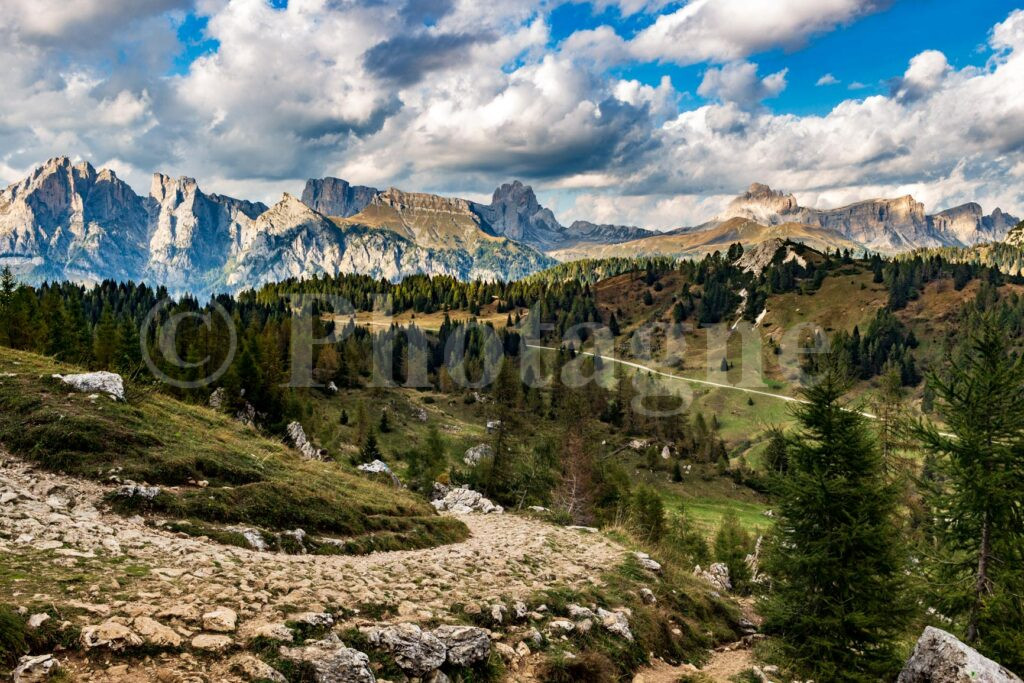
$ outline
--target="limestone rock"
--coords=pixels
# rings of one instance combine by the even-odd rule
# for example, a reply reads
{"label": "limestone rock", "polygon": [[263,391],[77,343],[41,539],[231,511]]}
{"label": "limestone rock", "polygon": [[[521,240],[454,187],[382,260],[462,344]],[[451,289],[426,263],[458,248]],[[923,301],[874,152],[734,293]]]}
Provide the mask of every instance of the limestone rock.
{"label": "limestone rock", "polygon": [[397,488],[401,488],[403,486],[401,481],[388,465],[381,460],[377,459],[369,463],[365,463],[357,466],[357,470],[371,474],[381,474],[388,478],[393,485]]}
{"label": "limestone rock", "polygon": [[158,647],[164,647],[175,648],[179,647],[182,641],[181,636],[172,629],[147,616],[140,616],[135,618],[132,624],[134,631],[148,644]]}
{"label": "limestone rock", "polygon": [[196,649],[205,651],[221,653],[233,647],[234,642],[230,636],[203,633],[195,636],[191,642],[191,646]]}
{"label": "limestone rock", "polygon": [[322,640],[308,643],[301,647],[281,647],[280,652],[281,656],[292,661],[307,663],[313,670],[316,683],[375,683],[375,677],[370,667],[369,660],[366,654],[344,646],[335,633]]}
{"label": "limestone rock", "polygon": [[609,611],[598,607],[597,614],[604,628],[614,635],[621,637],[629,641],[633,641],[633,635],[630,630],[628,620],[625,614],[621,611]]}
{"label": "limestone rock", "polygon": [[367,637],[372,644],[389,652],[399,666],[408,674],[414,676],[421,676],[442,666],[446,660],[447,651],[444,643],[436,636],[429,632],[425,632],[417,625],[410,623],[398,624],[372,628],[367,631]]}
{"label": "limestone rock", "polygon": [[993,661],[985,657],[947,632],[928,625],[919,639],[912,654],[899,675],[896,683],[1021,683],[1021,678]]}
{"label": "limestone rock", "polygon": [[216,632],[232,632],[236,630],[237,626],[237,615],[235,611],[225,607],[219,607],[202,615],[202,622],[204,630]]}
{"label": "limestone rock", "polygon": [[483,459],[488,458],[493,456],[493,450],[489,444],[480,444],[466,450],[463,457],[463,462],[467,465],[471,466],[475,465]]}
{"label": "limestone rock", "polygon": [[462,487],[448,490],[443,498],[431,502],[438,511],[450,511],[457,514],[464,514],[475,511],[486,514],[493,513],[499,514],[503,512],[503,508],[484,497],[478,492]]}
{"label": "limestone rock", "polygon": [[693,576],[703,580],[710,585],[717,591],[722,592],[726,592],[732,589],[728,567],[723,563],[713,563],[705,570],[698,565],[694,568]]}
{"label": "limestone rock", "polygon": [[112,650],[117,651],[141,645],[144,641],[139,636],[126,626],[113,621],[108,621],[98,625],[87,626],[82,630],[80,638],[82,645],[88,649],[100,647],[106,647]]}
{"label": "limestone rock", "polygon": [[276,683],[287,683],[287,679],[279,672],[272,667],[253,655],[249,654],[241,654],[232,659],[230,665],[231,670],[243,676],[246,680]]}
{"label": "limestone rock", "polygon": [[328,453],[323,449],[317,449],[309,441],[301,424],[297,421],[293,421],[286,427],[286,432],[291,443],[301,454],[306,460],[324,460]]}
{"label": "limestone rock", "polygon": [[486,660],[490,653],[490,639],[487,631],[479,627],[456,625],[443,625],[434,629],[432,633],[447,649],[446,660],[449,664],[457,666],[468,666]]}
{"label": "limestone rock", "polygon": [[633,554],[642,568],[643,568],[654,573],[660,573],[662,569],[661,564],[651,558],[647,553],[639,552],[634,552]]}
{"label": "limestone rock", "polygon": [[104,371],[86,373],[63,375],[56,374],[52,376],[78,391],[85,393],[104,393],[120,401],[125,401],[123,378],[118,374]]}
{"label": "limestone rock", "polygon": [[60,669],[60,663],[50,653],[38,656],[24,656],[20,658],[13,672],[13,683],[41,683],[47,680]]}

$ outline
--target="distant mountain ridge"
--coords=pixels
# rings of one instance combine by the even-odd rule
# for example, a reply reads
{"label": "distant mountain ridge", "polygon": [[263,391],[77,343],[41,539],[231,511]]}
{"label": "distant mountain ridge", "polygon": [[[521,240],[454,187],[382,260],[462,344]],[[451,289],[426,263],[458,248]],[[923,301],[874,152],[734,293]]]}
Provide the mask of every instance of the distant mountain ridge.
{"label": "distant mountain ridge", "polygon": [[764,184],[753,183],[746,192],[733,200],[719,219],[742,217],[770,226],[788,223],[795,223],[827,229],[863,246],[880,251],[901,251],[920,247],[965,246],[1002,239],[1019,220],[997,209],[985,216],[981,205],[972,202],[929,215],[922,204],[909,195],[891,199],[870,199],[834,209],[816,209],[799,206],[794,195],[776,191]]}
{"label": "distant mountain ridge", "polygon": [[[452,197],[356,185],[331,176],[307,181],[299,199],[286,193],[275,206],[203,192],[194,178],[154,174],[148,196],[140,196],[112,171],[57,156],[0,192],[0,262],[28,281],[68,279],[87,283],[106,279],[143,281],[202,296],[222,291],[231,292],[282,278],[357,272],[394,280],[417,273],[449,275],[461,279],[517,279],[565,260],[619,256],[660,255],[696,257],[738,241],[748,247],[770,239],[791,239],[819,249],[870,249],[887,253],[925,247],[966,246],[1004,239],[1019,220],[997,209],[988,215],[974,202],[931,214],[911,196],[869,200],[830,210],[801,207],[794,196],[756,182],[730,203],[722,215],[702,225],[664,232],[578,220],[565,227],[538,199],[533,189],[517,180],[497,187],[488,204]],[[1018,233],[1008,239],[1024,243]]]}
{"label": "distant mountain ridge", "polygon": [[142,281],[201,296],[253,287],[282,278],[357,272],[394,280],[418,273],[449,275],[461,279],[516,279],[548,267],[556,262],[532,247],[489,232],[467,200],[355,186],[338,179],[314,179],[307,182],[302,201],[286,193],[275,206],[202,192],[194,178],[174,179],[158,172],[153,176],[149,196],[143,197],[108,169],[95,170],[88,162],[73,163],[66,157],[56,157],[0,193],[0,265],[10,265],[19,277],[34,282],[65,279],[89,283],[106,279]]}

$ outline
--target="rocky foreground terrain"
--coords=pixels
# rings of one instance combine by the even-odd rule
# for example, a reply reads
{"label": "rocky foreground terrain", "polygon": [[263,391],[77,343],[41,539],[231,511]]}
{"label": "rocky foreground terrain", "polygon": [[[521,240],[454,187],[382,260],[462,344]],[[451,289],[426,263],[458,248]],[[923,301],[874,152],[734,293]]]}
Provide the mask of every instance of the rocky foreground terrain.
{"label": "rocky foreground terrain", "polygon": [[[75,647],[53,654],[76,681],[192,681],[281,680],[271,674],[255,675],[262,666],[247,650],[253,641],[279,641],[285,647],[296,638],[285,622],[336,634],[360,627],[386,649],[389,638],[405,641],[386,627],[395,624],[413,624],[428,630],[471,614],[490,626],[477,632],[504,657],[518,680],[529,680],[531,644],[573,627],[542,612],[527,613],[523,600],[554,583],[568,588],[599,582],[601,573],[621,562],[627,551],[596,534],[560,527],[519,515],[464,515],[473,535],[467,542],[425,550],[382,553],[356,557],[330,557],[261,553],[166,532],[140,518],[126,518],[103,511],[104,486],[35,470],[6,454],[0,454],[0,553],[5,559],[0,584],[10,603],[57,615],[34,620],[66,620],[75,637]],[[628,617],[604,616],[610,628],[628,629]],[[424,640],[419,629],[404,625],[407,640]],[[410,669],[423,676],[422,661]]]}

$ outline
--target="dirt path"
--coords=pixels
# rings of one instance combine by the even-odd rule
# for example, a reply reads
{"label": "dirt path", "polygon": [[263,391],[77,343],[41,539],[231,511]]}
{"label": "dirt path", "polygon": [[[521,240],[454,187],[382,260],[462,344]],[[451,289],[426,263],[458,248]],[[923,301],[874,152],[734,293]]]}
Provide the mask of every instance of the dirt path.
{"label": "dirt path", "polygon": [[687,664],[676,666],[661,662],[641,671],[633,678],[633,683],[675,683],[685,676],[702,676],[700,680],[718,683],[727,683],[736,675],[751,668],[754,664],[752,652],[744,648],[713,651],[709,660],[701,669]]}
{"label": "dirt path", "polygon": [[[142,518],[127,518],[102,511],[100,500],[107,489],[97,484],[34,470],[22,462],[0,452],[0,558],[0,604],[67,606],[80,625],[116,618],[131,619],[140,616],[176,619],[174,628],[186,638],[197,632],[196,616],[219,605],[236,610],[240,622],[282,620],[287,613],[335,608],[357,609],[373,618],[425,621],[445,617],[454,604],[515,600],[552,585],[579,586],[595,582],[602,571],[620,562],[624,551],[599,535],[558,527],[515,514],[463,516],[472,537],[463,543],[424,550],[382,553],[357,557],[292,556],[251,551],[166,532],[147,524]],[[92,668],[86,680],[101,680]]]}

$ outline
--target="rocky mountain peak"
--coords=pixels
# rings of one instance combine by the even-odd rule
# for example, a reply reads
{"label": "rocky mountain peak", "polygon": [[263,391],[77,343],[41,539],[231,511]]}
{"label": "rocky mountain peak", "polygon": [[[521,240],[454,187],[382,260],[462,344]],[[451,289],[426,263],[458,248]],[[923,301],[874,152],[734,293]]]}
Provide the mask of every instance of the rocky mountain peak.
{"label": "rocky mountain peak", "polygon": [[774,190],[768,185],[756,182],[751,184],[746,192],[732,200],[721,218],[725,219],[735,217],[740,217],[764,223],[773,224],[783,221],[781,216],[793,213],[800,208],[794,195]]}
{"label": "rocky mountain peak", "polygon": [[373,187],[352,185],[347,180],[331,177],[326,177],[318,179],[308,179],[302,193],[301,201],[314,210],[324,215],[340,217],[348,217],[356,214],[363,210],[373,199],[379,190]]}

